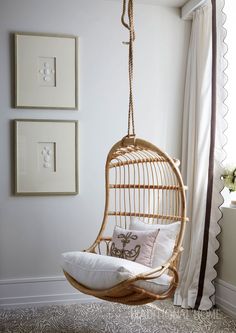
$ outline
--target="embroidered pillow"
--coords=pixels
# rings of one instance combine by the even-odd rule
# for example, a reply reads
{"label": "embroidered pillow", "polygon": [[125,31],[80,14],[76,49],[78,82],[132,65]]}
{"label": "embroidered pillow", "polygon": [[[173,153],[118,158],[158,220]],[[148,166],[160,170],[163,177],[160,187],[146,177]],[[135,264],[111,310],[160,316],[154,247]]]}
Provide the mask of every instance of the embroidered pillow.
{"label": "embroidered pillow", "polygon": [[114,230],[113,236],[112,238],[110,252],[110,256],[117,257],[136,262],[146,266],[152,266],[152,261],[154,250],[154,245],[159,231],[158,229],[149,231],[145,231],[127,230],[116,226]]}

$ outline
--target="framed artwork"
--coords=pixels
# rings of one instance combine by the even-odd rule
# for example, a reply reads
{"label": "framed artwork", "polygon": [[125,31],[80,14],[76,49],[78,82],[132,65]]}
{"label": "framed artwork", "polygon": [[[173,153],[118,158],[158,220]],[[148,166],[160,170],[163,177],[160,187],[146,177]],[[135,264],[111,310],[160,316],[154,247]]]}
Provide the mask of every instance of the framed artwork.
{"label": "framed artwork", "polygon": [[48,120],[33,120],[14,120],[15,144],[15,195],[69,195],[78,194],[78,121]]}
{"label": "framed artwork", "polygon": [[66,35],[65,36],[40,34],[20,33],[14,33],[15,45],[15,108],[41,108],[74,109],[78,109],[78,37]]}

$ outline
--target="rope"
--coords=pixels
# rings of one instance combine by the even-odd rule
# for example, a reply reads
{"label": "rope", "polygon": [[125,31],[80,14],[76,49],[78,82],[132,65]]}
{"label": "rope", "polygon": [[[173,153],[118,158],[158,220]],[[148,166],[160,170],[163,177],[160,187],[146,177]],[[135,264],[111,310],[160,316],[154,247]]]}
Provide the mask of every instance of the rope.
{"label": "rope", "polygon": [[[128,14],[129,24],[125,22],[125,16],[127,9],[126,0],[123,0],[123,9],[121,19],[121,21],[125,28],[129,29],[129,42],[123,42],[125,45],[129,45],[128,69],[129,75],[129,102],[128,123],[128,137],[133,136],[135,136],[134,112],[133,91],[133,43],[135,39],[134,23],[133,6],[133,0],[128,0]],[[131,132],[131,128],[132,126],[132,130]]]}

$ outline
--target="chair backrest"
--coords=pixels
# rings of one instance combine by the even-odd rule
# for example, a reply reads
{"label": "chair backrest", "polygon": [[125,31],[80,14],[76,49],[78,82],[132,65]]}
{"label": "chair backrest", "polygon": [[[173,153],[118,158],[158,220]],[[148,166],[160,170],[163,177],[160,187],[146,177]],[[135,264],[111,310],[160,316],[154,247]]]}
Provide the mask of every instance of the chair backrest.
{"label": "chair backrest", "polygon": [[148,223],[168,224],[178,221],[182,222],[176,245],[181,246],[186,218],[186,212],[185,189],[178,166],[178,161],[171,159],[168,155],[152,144],[144,140],[133,137],[130,138],[126,137],[113,146],[108,155],[106,163],[106,200],[103,223],[99,234],[102,235],[108,222],[112,222],[117,225],[128,229],[132,216]]}

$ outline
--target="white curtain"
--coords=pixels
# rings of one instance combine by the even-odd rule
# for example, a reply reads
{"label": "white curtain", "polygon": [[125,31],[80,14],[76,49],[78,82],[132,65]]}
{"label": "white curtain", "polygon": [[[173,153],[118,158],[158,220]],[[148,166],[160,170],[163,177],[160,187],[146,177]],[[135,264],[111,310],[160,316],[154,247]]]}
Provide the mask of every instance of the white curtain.
{"label": "white curtain", "polygon": [[[179,305],[185,308],[190,308],[204,310],[210,309],[214,303],[213,296],[215,292],[213,281],[216,277],[216,271],[214,267],[218,260],[215,250],[220,246],[216,238],[220,231],[218,223],[221,217],[221,212],[218,207],[222,204],[222,197],[220,193],[222,186],[220,175],[222,174],[221,163],[223,159],[222,143],[223,117],[216,104],[216,84],[217,80],[216,73],[216,47],[220,45],[216,41],[216,31],[213,31],[216,17],[216,4],[214,0],[206,3],[204,7],[199,8],[194,12],[189,50],[186,78],[185,98],[183,122],[182,161],[182,172],[184,180],[188,187],[187,196],[187,204],[189,221],[184,242],[184,250],[180,264],[180,285],[176,292],[174,301],[175,305]],[[223,101],[219,96],[218,102]]]}

